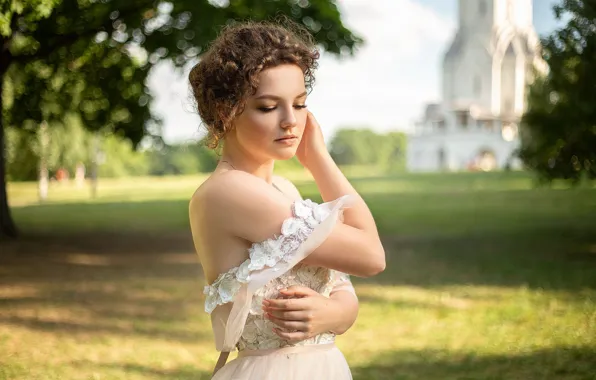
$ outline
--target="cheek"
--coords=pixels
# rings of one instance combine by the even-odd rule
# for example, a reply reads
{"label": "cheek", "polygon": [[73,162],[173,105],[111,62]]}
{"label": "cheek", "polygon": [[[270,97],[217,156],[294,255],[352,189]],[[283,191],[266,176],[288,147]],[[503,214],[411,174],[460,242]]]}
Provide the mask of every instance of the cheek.
{"label": "cheek", "polygon": [[254,112],[249,115],[249,122],[252,127],[252,129],[261,133],[265,133],[273,131],[276,125],[276,120],[275,116],[273,112],[269,113]]}
{"label": "cheek", "polygon": [[241,128],[239,128],[239,132],[243,140],[248,141],[256,142],[268,140],[271,140],[271,136],[275,128],[275,118],[270,114],[265,114],[258,112],[250,112],[245,114],[242,121]]}

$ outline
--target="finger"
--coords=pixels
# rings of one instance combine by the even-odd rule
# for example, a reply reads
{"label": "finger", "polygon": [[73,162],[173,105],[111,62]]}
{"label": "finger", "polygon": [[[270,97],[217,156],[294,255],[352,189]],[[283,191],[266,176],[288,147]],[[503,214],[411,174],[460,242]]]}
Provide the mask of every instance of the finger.
{"label": "finger", "polygon": [[284,289],[280,290],[280,292],[283,296],[288,297],[294,297],[298,298],[312,295],[316,295],[320,294],[316,292],[310,288],[303,286],[299,286],[295,285],[297,286],[292,286],[286,289]]}
{"label": "finger", "polygon": [[307,114],[307,124],[309,124],[309,123],[313,126],[318,126],[318,123],[313,113],[309,110]]}
{"label": "finger", "polygon": [[274,327],[273,331],[279,336],[283,339],[291,343],[294,343],[302,341],[307,339],[310,337],[308,333],[302,332],[285,332]]}
{"label": "finger", "polygon": [[289,299],[270,299],[263,303],[268,309],[281,310],[290,310],[288,311],[297,310],[303,310],[307,308],[308,300],[301,298],[293,298]]}
{"label": "finger", "polygon": [[289,331],[293,331],[302,332],[308,333],[311,332],[311,327],[307,323],[299,321],[286,321],[273,318],[272,317],[271,322],[272,322],[279,327]]}
{"label": "finger", "polygon": [[291,321],[311,321],[312,319],[310,312],[306,311],[288,311],[270,310],[266,310],[266,316],[282,320]]}

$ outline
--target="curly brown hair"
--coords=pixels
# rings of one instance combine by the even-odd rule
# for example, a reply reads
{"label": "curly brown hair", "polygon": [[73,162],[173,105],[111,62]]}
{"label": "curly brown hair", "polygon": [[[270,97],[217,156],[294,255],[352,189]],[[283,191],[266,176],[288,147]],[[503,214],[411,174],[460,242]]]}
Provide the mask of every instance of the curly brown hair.
{"label": "curly brown hair", "polygon": [[200,62],[194,66],[189,75],[189,80],[197,107],[198,112],[208,131],[207,141],[210,148],[217,148],[220,142],[232,128],[232,123],[236,116],[242,113],[248,97],[255,94],[259,83],[258,76],[263,70],[283,64],[295,64],[303,70],[307,90],[311,90],[314,83],[314,72],[317,67],[319,54],[312,36],[306,29],[286,19],[278,22],[245,22],[226,25],[201,58]]}

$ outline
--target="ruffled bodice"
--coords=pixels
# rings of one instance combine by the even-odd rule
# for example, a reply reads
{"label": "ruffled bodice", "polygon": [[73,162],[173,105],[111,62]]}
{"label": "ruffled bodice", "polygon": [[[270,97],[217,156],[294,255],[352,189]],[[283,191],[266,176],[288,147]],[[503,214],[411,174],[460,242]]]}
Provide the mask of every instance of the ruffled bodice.
{"label": "ruffled bodice", "polygon": [[[292,217],[284,221],[280,234],[262,242],[253,244],[249,250],[249,258],[239,266],[219,275],[214,283],[205,287],[205,311],[212,314],[212,320],[218,351],[267,349],[284,347],[291,345],[273,332],[271,328],[279,326],[266,319],[262,310],[262,300],[278,297],[280,290],[295,285],[306,286],[325,296],[329,296],[333,290],[338,288],[353,290],[348,276],[335,270],[307,265],[300,262],[326,239],[350,198],[346,196],[334,201],[319,205],[309,200],[297,200],[292,205]],[[333,333],[325,333],[292,345],[301,345],[331,343],[335,337]]]}

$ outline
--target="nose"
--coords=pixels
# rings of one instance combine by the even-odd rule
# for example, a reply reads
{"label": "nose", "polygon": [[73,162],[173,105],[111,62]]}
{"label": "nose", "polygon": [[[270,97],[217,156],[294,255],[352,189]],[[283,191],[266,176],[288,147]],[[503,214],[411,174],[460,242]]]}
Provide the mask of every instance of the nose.
{"label": "nose", "polygon": [[286,108],[286,110],[284,113],[283,118],[280,125],[284,129],[290,129],[296,126],[297,124],[297,120],[294,111],[293,106],[289,106],[291,107]]}

